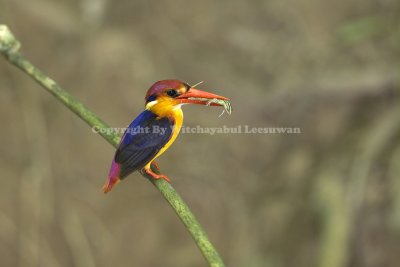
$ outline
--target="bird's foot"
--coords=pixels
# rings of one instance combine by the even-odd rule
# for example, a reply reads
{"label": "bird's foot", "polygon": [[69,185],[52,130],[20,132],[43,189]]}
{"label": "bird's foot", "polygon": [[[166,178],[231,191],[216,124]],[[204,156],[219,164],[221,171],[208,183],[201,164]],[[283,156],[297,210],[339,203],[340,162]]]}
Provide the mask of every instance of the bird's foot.
{"label": "bird's foot", "polygon": [[151,170],[151,168],[147,169],[143,169],[142,171],[148,176],[152,178],[157,180],[159,179],[163,179],[169,183],[170,183],[170,179],[165,175],[161,174],[157,174]]}
{"label": "bird's foot", "polygon": [[160,172],[160,169],[158,164],[154,161],[150,163],[152,164],[151,165],[152,169],[153,169],[157,172]]}

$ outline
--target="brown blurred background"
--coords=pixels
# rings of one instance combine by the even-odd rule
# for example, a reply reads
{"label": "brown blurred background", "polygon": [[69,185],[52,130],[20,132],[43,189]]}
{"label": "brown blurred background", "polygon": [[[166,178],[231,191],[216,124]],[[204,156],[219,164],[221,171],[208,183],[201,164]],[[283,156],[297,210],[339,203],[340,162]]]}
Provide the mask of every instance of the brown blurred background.
{"label": "brown blurred background", "polygon": [[[158,160],[162,170],[172,178],[173,184],[190,206],[229,266],[266,267],[283,267],[400,266],[400,113],[399,96],[400,74],[400,2],[395,0],[319,1],[315,0],[283,1],[205,1],[15,0],[0,0],[0,22],[8,25],[22,43],[24,55],[114,127],[125,127],[143,108],[143,97],[149,86],[158,80],[174,77],[192,83],[205,80],[199,88],[232,98],[233,115],[218,117],[221,109],[196,106],[185,107],[185,125],[209,127],[247,125],[254,127],[301,127],[302,134],[224,134],[216,135],[182,134],[172,148]],[[105,182],[114,149],[84,123],[25,75],[0,58],[0,169],[2,185],[0,189],[0,266],[73,266],[82,267],[105,266],[206,266],[205,262],[186,230],[156,189],[138,174],[133,174],[106,196],[101,193],[101,186]]]}

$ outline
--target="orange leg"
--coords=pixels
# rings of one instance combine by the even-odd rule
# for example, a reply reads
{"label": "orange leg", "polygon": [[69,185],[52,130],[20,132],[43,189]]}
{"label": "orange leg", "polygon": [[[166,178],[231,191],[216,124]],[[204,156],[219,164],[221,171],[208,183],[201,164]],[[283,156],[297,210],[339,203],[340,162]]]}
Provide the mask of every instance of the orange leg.
{"label": "orange leg", "polygon": [[152,162],[151,163],[151,167],[152,167],[158,172],[160,172],[160,169],[158,164],[154,161]]}
{"label": "orange leg", "polygon": [[168,182],[170,183],[170,179],[165,175],[161,174],[157,174],[152,171],[151,168],[146,168],[141,171],[143,172],[147,175],[153,178],[154,179],[163,179]]}

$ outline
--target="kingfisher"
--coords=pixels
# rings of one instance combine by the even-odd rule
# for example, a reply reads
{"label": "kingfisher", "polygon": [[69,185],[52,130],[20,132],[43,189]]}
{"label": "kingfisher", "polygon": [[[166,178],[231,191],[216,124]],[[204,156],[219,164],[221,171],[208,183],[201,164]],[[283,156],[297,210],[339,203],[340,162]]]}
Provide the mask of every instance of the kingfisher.
{"label": "kingfisher", "polygon": [[145,109],[126,129],[116,150],[114,158],[112,162],[107,181],[103,187],[103,192],[107,193],[119,182],[133,172],[138,171],[145,175],[154,179],[163,179],[170,183],[170,179],[165,174],[158,174],[153,171],[152,167],[159,172],[159,168],[155,160],[169,148],[176,139],[180,131],[183,121],[183,113],[181,108],[185,104],[197,104],[211,106],[222,106],[228,98],[207,92],[199,90],[180,80],[161,80],[152,85],[147,92],[145,99]]}

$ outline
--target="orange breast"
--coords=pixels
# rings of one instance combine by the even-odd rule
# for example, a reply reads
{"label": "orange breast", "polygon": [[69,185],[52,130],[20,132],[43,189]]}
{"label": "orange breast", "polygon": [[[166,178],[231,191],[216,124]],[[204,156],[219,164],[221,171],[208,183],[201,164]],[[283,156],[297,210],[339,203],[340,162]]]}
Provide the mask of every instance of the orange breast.
{"label": "orange breast", "polygon": [[179,133],[182,126],[183,120],[183,113],[180,104],[177,104],[174,100],[169,98],[160,97],[157,99],[157,103],[150,105],[146,106],[147,110],[148,109],[161,118],[166,117],[170,118],[174,123],[174,127],[171,138],[161,150],[157,154],[144,168],[150,168],[151,162],[153,161],[167,150],[172,144],[176,139]]}

